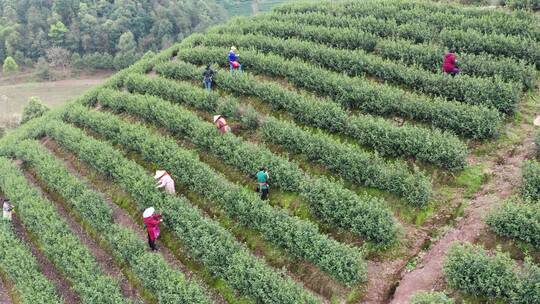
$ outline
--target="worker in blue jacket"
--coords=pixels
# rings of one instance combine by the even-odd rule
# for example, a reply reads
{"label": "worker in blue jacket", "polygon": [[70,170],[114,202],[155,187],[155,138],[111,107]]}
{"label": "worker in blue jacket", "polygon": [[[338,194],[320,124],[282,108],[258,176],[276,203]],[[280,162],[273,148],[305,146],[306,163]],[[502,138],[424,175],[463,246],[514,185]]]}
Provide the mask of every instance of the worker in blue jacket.
{"label": "worker in blue jacket", "polygon": [[230,66],[230,71],[232,74],[234,70],[238,70],[238,72],[242,72],[242,66],[239,62],[239,55],[237,54],[237,50],[235,46],[232,46],[228,55],[229,62]]}

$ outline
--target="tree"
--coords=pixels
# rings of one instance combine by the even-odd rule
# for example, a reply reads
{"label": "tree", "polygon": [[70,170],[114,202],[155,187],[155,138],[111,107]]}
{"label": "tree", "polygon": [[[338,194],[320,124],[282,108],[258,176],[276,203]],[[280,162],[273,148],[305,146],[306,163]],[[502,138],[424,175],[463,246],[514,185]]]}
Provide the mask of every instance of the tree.
{"label": "tree", "polygon": [[77,53],[73,53],[70,60],[71,65],[76,69],[81,69],[85,66],[84,65],[81,55]]}
{"label": "tree", "polygon": [[136,51],[137,51],[137,45],[135,41],[134,35],[129,31],[124,33],[120,37],[119,42],[117,47],[118,51],[115,57],[114,61],[114,65],[116,69],[121,69],[126,67],[130,65],[135,62],[138,58]]}
{"label": "tree", "polygon": [[10,56],[9,56],[4,60],[3,69],[3,74],[6,76],[16,73],[19,69],[19,67],[15,60]]}
{"label": "tree", "polygon": [[59,45],[59,46],[63,45],[65,38],[66,34],[68,31],[67,27],[60,21],[57,21],[55,24],[51,24],[50,27],[48,35],[55,43],[55,45]]}
{"label": "tree", "polygon": [[34,118],[39,117],[46,113],[49,109],[48,107],[44,105],[38,97],[30,97],[28,104],[24,107],[21,122],[21,124],[23,124]]}
{"label": "tree", "polygon": [[67,24],[71,24],[70,23],[74,17],[78,15],[80,5],[80,1],[78,0],[54,0],[53,7],[54,12],[61,16],[63,23]]}
{"label": "tree", "polygon": [[59,47],[53,47],[46,50],[46,56],[51,66],[56,67],[60,67],[64,69],[69,65],[71,57],[71,53],[67,50],[63,48]]}
{"label": "tree", "polygon": [[41,57],[40,57],[37,62],[36,67],[36,72],[35,72],[37,77],[42,80],[49,80],[51,79],[51,75],[49,65],[45,58]]}

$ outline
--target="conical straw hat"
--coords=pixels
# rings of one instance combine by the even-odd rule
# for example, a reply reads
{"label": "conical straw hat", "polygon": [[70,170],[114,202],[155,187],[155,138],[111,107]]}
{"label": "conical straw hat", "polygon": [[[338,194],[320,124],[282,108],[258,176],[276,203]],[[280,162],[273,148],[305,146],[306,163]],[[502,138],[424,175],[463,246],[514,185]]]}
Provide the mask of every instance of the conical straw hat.
{"label": "conical straw hat", "polygon": [[536,126],[540,126],[540,115],[538,116],[534,119],[533,125],[534,124]]}
{"label": "conical straw hat", "polygon": [[222,116],[220,115],[217,115],[213,116],[213,119],[214,123]]}
{"label": "conical straw hat", "polygon": [[157,170],[155,175],[154,177],[155,179],[159,179],[166,174],[166,171],[162,170]]}
{"label": "conical straw hat", "polygon": [[156,210],[152,207],[148,207],[150,208],[145,209],[143,213],[143,218],[147,218],[153,215],[155,211]]}

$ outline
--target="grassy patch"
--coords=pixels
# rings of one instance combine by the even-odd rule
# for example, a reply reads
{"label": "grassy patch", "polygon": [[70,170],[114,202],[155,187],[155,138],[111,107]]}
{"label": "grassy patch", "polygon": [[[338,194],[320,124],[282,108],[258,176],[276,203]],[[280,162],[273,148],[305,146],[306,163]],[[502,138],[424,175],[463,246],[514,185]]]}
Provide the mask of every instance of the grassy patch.
{"label": "grassy patch", "polygon": [[0,85],[0,109],[3,109],[0,113],[0,127],[20,116],[24,107],[27,103],[29,98],[33,96],[39,97],[45,105],[53,108],[64,104],[70,99],[79,95],[83,92],[102,83],[109,74],[105,74],[86,78],[64,80],[52,82],[32,82]]}
{"label": "grassy patch", "polygon": [[487,165],[482,163],[480,164],[474,165],[466,167],[456,178],[454,183],[457,186],[465,189],[464,197],[468,198],[472,198],[473,194],[480,190],[483,184],[489,181],[490,175],[484,171],[487,167]]}

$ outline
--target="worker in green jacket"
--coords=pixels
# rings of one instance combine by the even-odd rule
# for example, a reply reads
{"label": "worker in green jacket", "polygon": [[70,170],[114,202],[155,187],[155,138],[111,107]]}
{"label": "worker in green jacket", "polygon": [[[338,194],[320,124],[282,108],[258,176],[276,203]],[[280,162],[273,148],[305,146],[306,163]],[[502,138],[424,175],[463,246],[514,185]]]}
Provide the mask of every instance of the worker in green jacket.
{"label": "worker in green jacket", "polygon": [[256,175],[257,181],[257,193],[258,191],[261,195],[261,199],[263,200],[267,200],[268,199],[269,191],[269,176],[268,169],[264,167],[261,167],[259,171]]}

